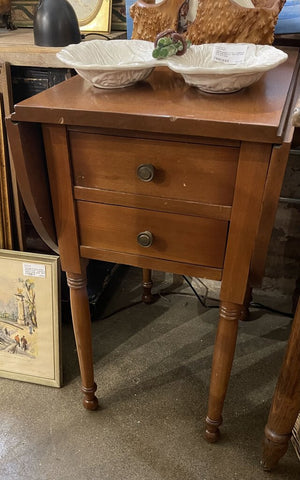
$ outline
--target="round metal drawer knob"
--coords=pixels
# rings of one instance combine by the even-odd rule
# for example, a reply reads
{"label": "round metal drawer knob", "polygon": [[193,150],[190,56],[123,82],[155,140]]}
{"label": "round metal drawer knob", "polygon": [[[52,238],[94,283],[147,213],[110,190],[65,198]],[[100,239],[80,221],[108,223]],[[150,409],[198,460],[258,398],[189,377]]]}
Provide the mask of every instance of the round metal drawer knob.
{"label": "round metal drawer knob", "polygon": [[149,164],[142,164],[138,166],[137,171],[137,175],[139,179],[140,180],[144,182],[151,182],[154,176],[154,169],[153,165]]}
{"label": "round metal drawer knob", "polygon": [[140,233],[137,235],[137,241],[140,246],[145,247],[150,247],[152,244],[153,240],[153,236],[151,232],[149,231],[145,231]]}

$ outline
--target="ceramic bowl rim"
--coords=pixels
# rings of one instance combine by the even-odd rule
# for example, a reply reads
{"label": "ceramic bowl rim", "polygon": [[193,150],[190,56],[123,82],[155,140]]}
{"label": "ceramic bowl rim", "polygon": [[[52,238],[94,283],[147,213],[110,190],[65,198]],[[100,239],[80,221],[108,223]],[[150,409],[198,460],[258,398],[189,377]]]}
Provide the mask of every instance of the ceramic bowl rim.
{"label": "ceramic bowl rim", "polygon": [[[232,64],[220,63],[220,66],[212,67],[205,67],[197,66],[199,67],[188,66],[180,64],[180,57],[174,58],[170,58],[167,63],[170,69],[177,73],[196,75],[219,75],[228,76],[236,74],[247,75],[254,73],[264,72],[274,68],[287,60],[288,54],[277,48],[270,45],[257,45],[244,43],[244,45],[253,45],[256,47],[261,47],[268,51],[278,52],[278,58],[266,64],[256,64],[246,66],[243,64],[238,65]],[[212,43],[210,44],[194,45],[194,50],[202,49],[208,46],[214,47],[222,43]]]}
{"label": "ceramic bowl rim", "polygon": [[[72,58],[73,51],[77,49],[79,44],[70,44],[58,52],[57,51],[56,55],[59,60],[75,69],[81,70],[104,71],[110,71],[135,70],[139,70],[149,68],[153,68],[156,66],[162,65],[162,63],[155,59],[148,60],[144,61],[135,61],[119,64],[99,64],[95,63],[91,64],[84,64],[79,61],[75,61]],[[150,42],[142,40],[130,40],[130,42],[134,42],[142,45],[147,45],[146,49],[149,48],[149,52],[153,50],[153,42]],[[84,48],[88,48],[88,45],[92,43],[100,45],[100,43],[107,46],[108,41],[104,40],[91,40],[88,42],[82,43],[79,45],[84,45]],[[110,41],[116,48],[121,42],[125,45],[126,40],[116,40]],[[67,58],[64,56],[67,55]]]}

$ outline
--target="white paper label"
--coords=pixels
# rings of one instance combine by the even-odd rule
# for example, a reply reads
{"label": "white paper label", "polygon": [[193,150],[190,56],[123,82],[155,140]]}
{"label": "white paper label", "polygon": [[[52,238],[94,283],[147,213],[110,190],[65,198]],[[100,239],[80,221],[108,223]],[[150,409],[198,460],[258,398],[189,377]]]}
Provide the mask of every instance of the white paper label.
{"label": "white paper label", "polygon": [[41,278],[45,278],[46,276],[46,266],[41,264],[35,264],[27,263],[23,263],[23,275],[26,276],[37,277]]}
{"label": "white paper label", "polygon": [[225,44],[221,45],[216,45],[213,50],[213,60],[223,63],[230,64],[239,64],[245,61],[246,52],[248,47],[247,45],[233,44]]}

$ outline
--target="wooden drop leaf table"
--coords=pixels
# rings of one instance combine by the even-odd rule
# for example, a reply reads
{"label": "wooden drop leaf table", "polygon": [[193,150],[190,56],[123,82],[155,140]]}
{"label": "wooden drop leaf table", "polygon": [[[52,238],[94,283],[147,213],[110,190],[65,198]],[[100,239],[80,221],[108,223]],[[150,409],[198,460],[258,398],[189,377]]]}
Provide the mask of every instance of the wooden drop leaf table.
{"label": "wooden drop leaf table", "polygon": [[83,404],[88,409],[97,409],[96,386],[94,380],[90,321],[85,272],[87,259],[95,259],[211,279],[222,280],[220,299],[220,318],[215,342],[206,425],[206,438],[210,441],[217,441],[222,420],[222,410],[234,355],[239,320],[245,315],[250,288],[260,283],[293,132],[290,120],[296,89],[299,65],[297,48],[289,48],[287,62],[268,72],[255,84],[234,94],[216,95],[205,94],[185,84],[181,76],[163,67],[154,69],[148,79],[128,88],[112,90],[97,89],[78,76],[72,78],[16,105],[15,112],[6,122],[20,191],[35,228],[52,249],[57,238],[62,268],[66,272],[70,289],[72,316],[82,380]]}

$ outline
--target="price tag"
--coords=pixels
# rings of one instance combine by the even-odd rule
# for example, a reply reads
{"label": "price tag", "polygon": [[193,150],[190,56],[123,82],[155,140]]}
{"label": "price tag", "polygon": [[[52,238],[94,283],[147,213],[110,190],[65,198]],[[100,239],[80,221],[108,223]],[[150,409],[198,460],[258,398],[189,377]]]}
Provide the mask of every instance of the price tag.
{"label": "price tag", "polygon": [[46,276],[46,269],[45,265],[39,264],[23,263],[23,275],[26,276],[37,277],[41,278],[45,278]]}
{"label": "price tag", "polygon": [[248,46],[241,44],[223,44],[221,45],[216,45],[213,50],[213,60],[223,63],[230,64],[239,64],[244,63],[247,50]]}

